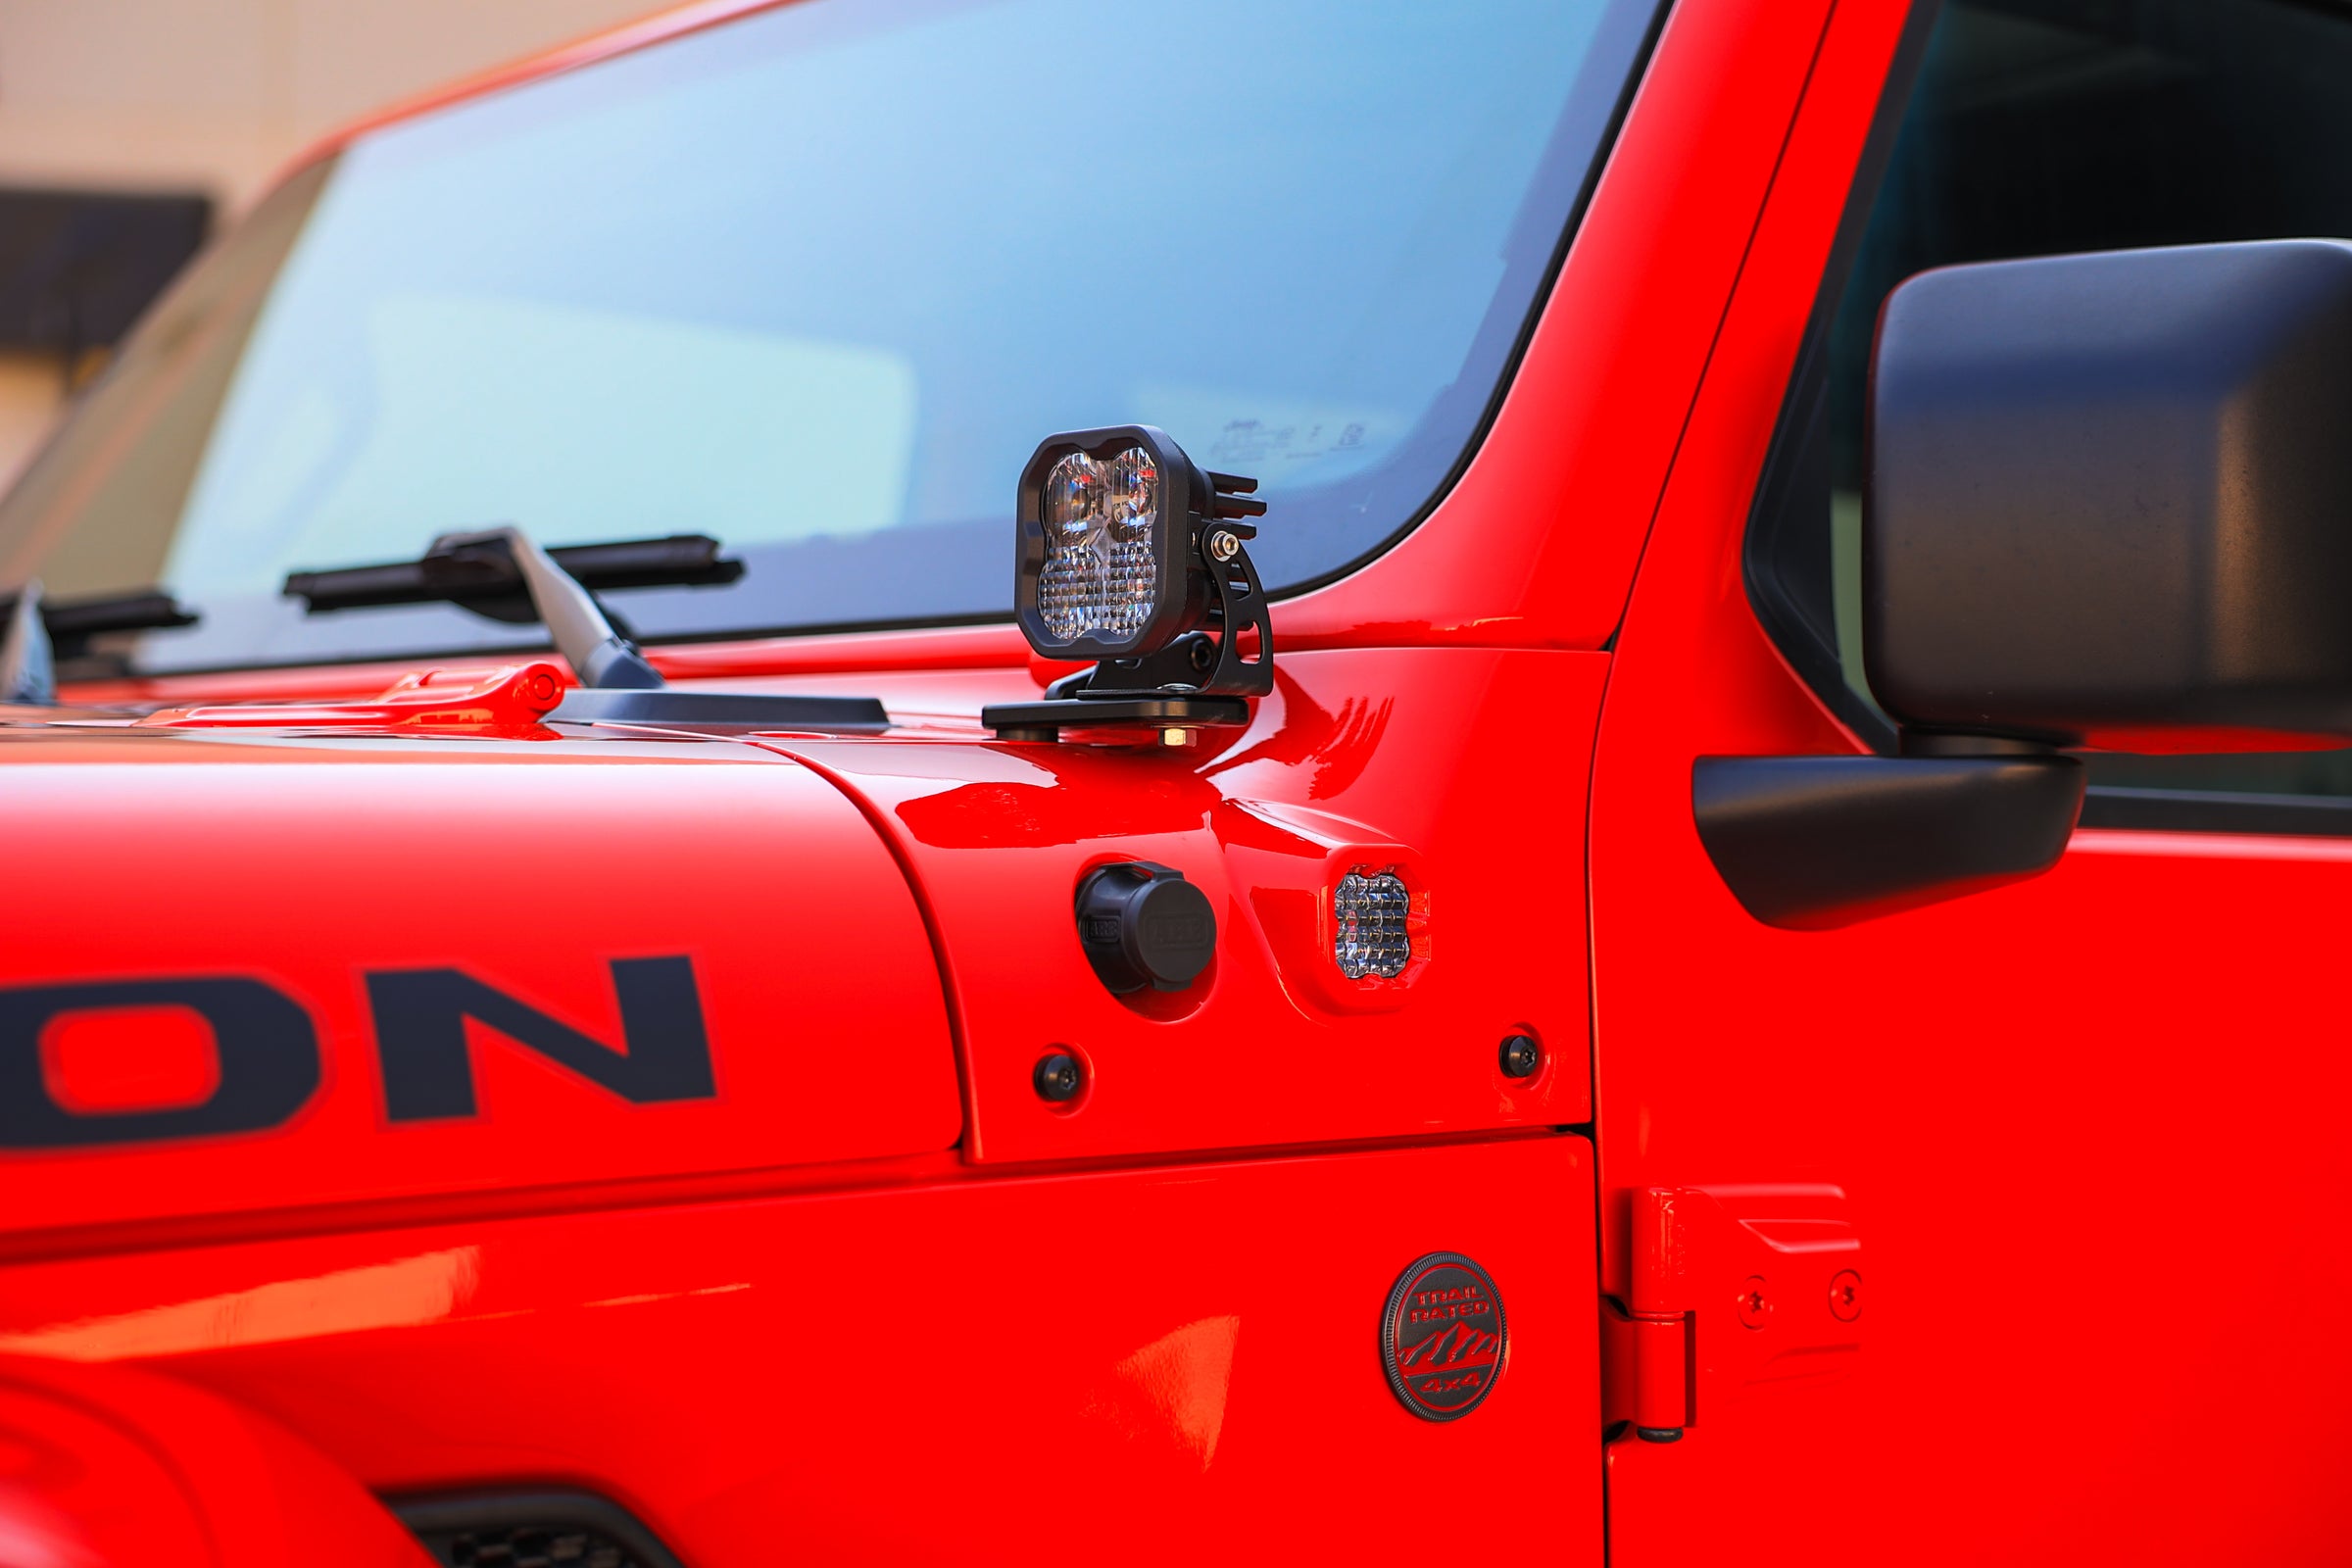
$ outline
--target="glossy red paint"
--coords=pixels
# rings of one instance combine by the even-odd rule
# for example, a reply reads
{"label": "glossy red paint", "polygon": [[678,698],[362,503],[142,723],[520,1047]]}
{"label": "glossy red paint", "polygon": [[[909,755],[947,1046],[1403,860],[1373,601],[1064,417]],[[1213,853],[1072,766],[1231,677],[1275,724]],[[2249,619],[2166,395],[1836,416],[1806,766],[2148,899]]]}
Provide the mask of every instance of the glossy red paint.
{"label": "glossy red paint", "polygon": [[[21,1353],[151,1364],[278,1418],[377,1491],[555,1480],[602,1489],[638,1511],[697,1565],[773,1560],[780,1531],[815,1557],[1197,1560],[1202,1556],[1396,1558],[1442,1532],[1446,1549],[1600,1560],[1600,1404],[1591,1146],[1551,1130],[1592,1116],[1584,801],[1614,625],[1819,35],[1827,1],[1682,0],[1494,427],[1463,479],[1402,549],[1283,608],[1278,686],[1247,729],[1187,750],[994,744],[975,714],[1053,676],[1006,628],[971,627],[658,650],[672,678],[878,693],[901,728],[878,740],[717,740],[617,726],[544,736],[419,736],[351,710],[411,671],[401,664],[203,675],[77,689],[85,703],[338,705],[308,726],[24,728],[0,735],[9,800],[54,826],[12,868],[52,893],[38,927],[2,956],[10,983],[257,971],[315,1019],[327,1071],[284,1130],[100,1153],[13,1155],[0,1344]],[[717,1101],[632,1106],[477,1027],[478,1117],[390,1124],[362,974],[378,966],[458,965],[611,1048],[620,1042],[608,958],[691,954],[722,1092]],[[1412,1258],[1461,1250],[1494,1274],[1513,1339],[1494,1396],[1461,1422],[1420,1421],[1389,1394],[1377,1351],[1380,1303]],[[1167,859],[1213,892],[1227,938],[1204,988],[1129,1004],[1106,996],[1078,956],[1069,901],[1084,868],[1119,857]],[[1328,888],[1354,863],[1398,867],[1428,903],[1424,960],[1395,983],[1346,983],[1329,971]],[[1081,1053],[1095,1080],[1073,1106],[1040,1102],[1029,1070],[1051,1045]],[[1536,1033],[1546,1062],[1529,1081],[1500,1073],[1501,1040]],[[178,903],[126,925],[122,891],[162,877]]]}
{"label": "glossy red paint", "polygon": [[[1897,23],[1897,8],[1839,5],[1662,506],[1611,671],[1592,795],[1598,1145],[1603,1176],[1603,1290],[1626,1292],[1630,1194],[1657,1185],[1763,1181],[1836,1183],[1870,1250],[1865,1350],[1843,1383],[1754,1390],[1666,1447],[1622,1442],[1609,1448],[1612,1562],[1626,1566],[1704,1562],[2330,1561],[2352,1535],[2334,1409],[2352,1389],[2352,1354],[2339,1328],[2352,1255],[2311,1227],[2352,1183],[2337,1115],[2352,1076],[2312,1031],[2333,1008],[2333,913],[2349,893],[2341,844],[2083,832],[2055,872],[2022,884],[1832,932],[1778,932],[1745,916],[1710,866],[1691,826],[1687,780],[1698,755],[1832,753],[1856,749],[1790,675],[1748,612],[1740,570],[1740,526]],[[1696,1333],[1737,1333],[1733,1301],[1698,1306]]]}
{"label": "glossy red paint", "polygon": [[548,661],[488,668],[431,669],[405,674],[370,701],[339,704],[243,703],[161,710],[137,721],[147,727],[320,728],[408,729],[514,734],[533,738],[553,738],[538,725],[573,683],[568,673]]}
{"label": "glossy red paint", "polygon": [[[948,1150],[959,1131],[956,1069],[931,944],[888,852],[831,785],[766,750],[708,739],[502,740],[194,729],[0,729],[0,758],[11,815],[43,825],[13,848],[14,874],[44,890],[38,913],[16,921],[0,957],[0,983],[12,988],[241,976],[280,992],[316,1031],[317,1088],[262,1131],[10,1152],[5,1229],[20,1249],[78,1227],[573,1183],[825,1163]],[[453,966],[619,1052],[623,1040],[610,960],[688,956],[716,1078],[712,1096],[639,1105],[475,1023],[470,1026],[477,1114],[390,1121],[366,974]]]}
{"label": "glossy red paint", "polygon": [[0,1559],[15,1568],[77,1568],[97,1564],[171,1564],[193,1568],[308,1568],[323,1559],[365,1568],[425,1568],[432,1560],[391,1514],[334,1463],[254,1409],[172,1379],[123,1367],[81,1364],[41,1355],[0,1355]]}
{"label": "glossy red paint", "polygon": [[[903,740],[770,741],[853,792],[896,849],[926,907],[955,1002],[969,1102],[964,1152],[973,1161],[1028,1161],[1581,1122],[1590,1115],[1580,836],[1582,790],[1605,660],[1599,655],[1465,651],[1336,651],[1286,657],[1250,731],[1180,752],[1157,745],[907,744]],[[1174,866],[1210,895],[1222,929],[1213,968],[1182,994],[1114,997],[1097,981],[1079,947],[1071,906],[1084,873],[1112,859],[1151,859]],[[1396,979],[1347,987],[1331,959],[1330,891],[1356,865],[1400,868],[1430,901],[1427,960]],[[1053,1050],[1074,1050],[1089,1066],[1092,1088],[1076,1108],[1040,1102],[1030,1083],[1036,1060]],[[1516,1031],[1536,1034],[1551,1063],[1531,1080],[1501,1075],[1499,1044]],[[1551,782],[1541,814],[1527,814],[1521,781],[1530,771]],[[1519,731],[1510,717],[1541,708],[1551,719],[1538,735]]]}
{"label": "glossy red paint", "polygon": [[[671,680],[703,682],[759,677],[764,687],[778,674],[1026,670],[1033,656],[1016,628],[1003,624],[658,646],[646,650],[650,660]],[[168,706],[215,701],[253,702],[362,698],[375,694],[415,670],[409,662],[378,662],[336,665],[203,672],[77,683],[73,695],[85,703]]]}
{"label": "glossy red paint", "polygon": [[1604,1311],[1604,1339],[1610,1359],[1604,1420],[1659,1433],[1683,1434],[1745,1398],[1788,1385],[1816,1386],[1850,1376],[1863,1349],[1866,1257],[1841,1189],[1826,1185],[1726,1185],[1712,1187],[1645,1188],[1624,1195],[1626,1287],[1621,1302]]}
{"label": "glossy red paint", "polygon": [[[1542,1135],[1454,1147],[929,1184],[903,1190],[633,1209],[18,1267],[0,1292],[0,1348],[86,1361],[132,1356],[280,1419],[380,1493],[500,1483],[586,1485],[615,1496],[695,1565],[778,1560],[1010,1563],[1396,1560],[1441,1521],[1450,1551],[1505,1555],[1543,1543],[1548,1555],[1596,1564],[1600,1523],[1590,1148],[1581,1138]],[[1383,1298],[1405,1266],[1435,1249],[1471,1254],[1497,1280],[1512,1337],[1502,1377],[1473,1418],[1438,1425],[1408,1414],[1388,1390],[1377,1349]]]}
{"label": "glossy red paint", "polygon": [[[2352,1080],[2317,1048],[2352,849],[2339,842],[2084,832],[2048,877],[1828,933],[1763,928],[1723,889],[1690,824],[1694,758],[1856,750],[1772,649],[1745,601],[1740,534],[1906,7],[1888,0],[1680,0],[1491,432],[1429,519],[1383,558],[1278,608],[1277,688],[1249,725],[1191,746],[1000,744],[976,714],[1052,677],[1009,627],[962,627],[657,649],[673,679],[879,694],[899,728],[883,738],[714,738],[628,726],[425,736],[349,707],[413,672],[403,664],[219,674],[77,688],[84,702],[341,704],[264,726],[0,725],[15,885],[43,890],[0,956],[5,986],[161,975],[257,974],[316,1020],[323,1082],[283,1129],[128,1150],[6,1155],[0,1350],[74,1362],[141,1363],[275,1420],[375,1491],[560,1481],[610,1493],[700,1565],[816,1559],[1386,1561],[1430,1549],[1614,1563],[2332,1559],[2352,1537],[2331,1410],[2352,1386],[2341,1317],[2352,1260],[2316,1235],[2352,1181],[2332,1118]],[[454,964],[612,1048],[622,1040],[609,959],[690,955],[721,1091],[713,1100],[635,1105],[476,1027],[478,1116],[393,1123],[364,973]],[[1494,1275],[1513,1330],[1503,1382],[1472,1417],[1423,1423],[1389,1395],[1376,1345],[1382,1299],[1414,1257],[1449,1249]],[[1084,871],[1118,858],[1167,861],[1211,894],[1224,935],[1213,970],[1189,993],[1113,999],[1080,956],[1069,903]],[[1428,901],[1426,960],[1396,983],[1344,984],[1328,963],[1328,888],[1355,863],[1396,866]],[[48,1092],[82,1107],[169,1106],[209,1092],[170,1051],[112,1077],[65,1035],[41,1042]],[[758,8],[705,5],[474,84],[479,91]],[[1621,1329],[1610,1418],[1686,1417],[1680,1443],[1603,1442],[1601,1298]],[[1698,1192],[1708,1216],[1684,1252],[1642,1250],[1634,1228]],[[1029,1074],[1052,1048],[1086,1062],[1081,1099],[1048,1105]],[[1527,1030],[1546,1049],[1536,1079],[1502,1077],[1497,1045]]]}

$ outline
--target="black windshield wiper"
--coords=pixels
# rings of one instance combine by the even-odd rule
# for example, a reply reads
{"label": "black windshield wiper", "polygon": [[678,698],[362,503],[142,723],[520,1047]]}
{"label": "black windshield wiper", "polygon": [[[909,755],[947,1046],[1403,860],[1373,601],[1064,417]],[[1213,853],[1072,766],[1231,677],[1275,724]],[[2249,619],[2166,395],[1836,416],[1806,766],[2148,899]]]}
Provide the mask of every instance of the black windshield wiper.
{"label": "black windshield wiper", "polygon": [[[86,653],[89,639],[102,633],[169,629],[196,625],[201,617],[161,588],[61,601],[42,597],[37,584],[27,584],[27,591],[37,605],[41,620],[59,660],[76,659]],[[0,622],[13,620],[24,595],[11,594],[0,598]]]}
{"label": "black windshield wiper", "polygon": [[[442,536],[417,563],[342,571],[290,575],[284,592],[310,601],[311,612],[353,606],[453,599],[449,592],[413,593],[401,598],[376,598],[393,587],[375,573],[439,573],[445,586],[459,573],[494,574],[525,598],[527,616],[544,624],[556,649],[581,681],[548,716],[550,722],[611,721],[742,732],[786,728],[874,732],[888,727],[888,715],[878,699],[762,693],[674,691],[613,623],[566,562],[596,551],[638,552],[630,585],[691,581],[731,581],[742,574],[742,563],[716,560],[717,542],[701,535],[557,551],[542,550],[521,529],[511,526],[484,532]],[[668,561],[699,571],[727,571],[725,576],[643,576],[659,568],[666,549]],[[611,570],[623,569],[612,557],[606,558]],[[335,578],[348,579],[339,598]]]}
{"label": "black windshield wiper", "polygon": [[16,594],[0,597],[0,703],[39,706],[56,706],[55,665],[58,660],[82,657],[92,636],[105,632],[166,629],[195,624],[199,617],[160,589],[60,602],[47,599],[40,581],[32,578]]}
{"label": "black windshield wiper", "polygon": [[[446,601],[495,619],[523,624],[538,618],[524,574],[502,529],[480,533],[442,536],[420,558],[406,562],[288,574],[281,593],[304,600],[310,614],[371,607]],[[746,568],[740,560],[720,558],[720,542],[703,534],[682,535],[555,548],[543,552],[573,580],[592,591],[656,586],[720,586],[741,579]]]}
{"label": "black windshield wiper", "polygon": [[548,552],[517,527],[508,526],[479,532],[442,535],[416,562],[288,575],[282,593],[307,600],[309,614],[368,606],[520,595],[524,612],[504,618],[541,622],[585,688],[659,689],[664,681],[612,624],[584,582],[560,558],[594,551],[609,552],[606,564],[616,572],[626,570],[636,583],[676,581],[678,571],[706,572],[724,565],[740,576],[741,563],[716,561],[717,541],[701,535]]}
{"label": "black windshield wiper", "polygon": [[[99,633],[174,628],[198,624],[199,614],[179,604],[171,594],[158,588],[62,601],[43,597],[38,601],[41,615],[50,636],[60,642],[80,641]],[[0,596],[0,619],[15,614],[20,595]]]}

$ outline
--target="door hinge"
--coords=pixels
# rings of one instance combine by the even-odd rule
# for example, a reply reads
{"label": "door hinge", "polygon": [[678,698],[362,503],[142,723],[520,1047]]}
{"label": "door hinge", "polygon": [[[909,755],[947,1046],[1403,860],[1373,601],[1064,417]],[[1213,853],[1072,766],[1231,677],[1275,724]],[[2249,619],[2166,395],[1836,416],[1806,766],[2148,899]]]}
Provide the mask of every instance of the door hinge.
{"label": "door hinge", "polygon": [[1631,1194],[1628,1300],[1601,1302],[1603,1429],[1627,1425],[1644,1442],[1673,1443],[1706,1411],[1760,1386],[1841,1376],[1860,1348],[1863,1291],[1860,1238],[1846,1216],[1846,1196],[1835,1186],[1646,1187]]}

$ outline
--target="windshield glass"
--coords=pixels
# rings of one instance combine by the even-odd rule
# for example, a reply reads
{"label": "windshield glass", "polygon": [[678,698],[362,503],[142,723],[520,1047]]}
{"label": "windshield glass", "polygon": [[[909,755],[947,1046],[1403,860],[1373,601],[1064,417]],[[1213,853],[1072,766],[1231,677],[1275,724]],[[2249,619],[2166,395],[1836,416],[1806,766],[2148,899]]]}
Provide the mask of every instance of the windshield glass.
{"label": "windshield glass", "polygon": [[438,534],[514,522],[547,546],[688,533],[715,535],[748,569],[730,585],[612,590],[611,607],[649,640],[1008,615],[1013,480],[1037,441],[1059,428],[1156,423],[1207,467],[1258,476],[1272,511],[1254,556],[1277,591],[1328,576],[1383,546],[1431,504],[1485,418],[1639,60],[1654,0],[807,0],[372,131],[276,192],[167,300],[0,509],[0,593],[36,574],[56,600],[163,584],[201,619],[117,641],[113,667],[156,671],[544,644],[544,633],[439,603],[312,613],[279,592],[287,572],[414,558]]}

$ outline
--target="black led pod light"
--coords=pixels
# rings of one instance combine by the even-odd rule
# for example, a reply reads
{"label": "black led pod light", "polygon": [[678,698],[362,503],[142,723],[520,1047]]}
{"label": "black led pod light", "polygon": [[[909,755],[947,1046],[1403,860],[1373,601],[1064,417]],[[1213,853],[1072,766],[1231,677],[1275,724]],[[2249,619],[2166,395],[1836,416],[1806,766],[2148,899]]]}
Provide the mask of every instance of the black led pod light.
{"label": "black led pod light", "polygon": [[[1016,495],[1016,619],[1031,647],[1044,659],[1097,661],[1092,668],[1054,683],[1044,702],[991,706],[981,719],[1006,739],[1055,739],[1062,727],[1153,726],[1178,741],[1195,728],[1248,723],[1247,697],[1271,691],[1272,634],[1263,590],[1245,547],[1266,506],[1250,497],[1256,480],[1201,470],[1167,434],[1150,425],[1129,425],[1055,434],[1041,443],[1021,472]],[[1256,628],[1256,648],[1245,659],[1238,635],[1244,625]]]}

